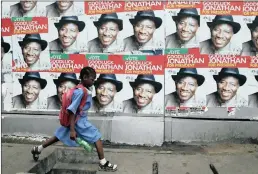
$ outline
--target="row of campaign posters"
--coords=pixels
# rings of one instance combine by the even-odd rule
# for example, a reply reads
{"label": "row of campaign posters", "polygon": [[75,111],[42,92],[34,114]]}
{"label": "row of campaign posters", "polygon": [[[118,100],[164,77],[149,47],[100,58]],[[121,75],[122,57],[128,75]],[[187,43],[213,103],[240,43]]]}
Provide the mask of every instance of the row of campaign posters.
{"label": "row of campaign posters", "polygon": [[229,110],[233,108],[258,108],[258,2],[174,1],[110,1],[82,2],[64,1],[50,2],[22,1],[20,2],[2,2],[2,26],[1,30],[2,62],[2,110],[55,111],[60,110],[61,104],[61,96],[65,90],[73,87],[79,83],[79,71],[86,66],[93,67],[97,73],[97,78],[92,90],[93,104],[89,112],[96,113],[116,113],[176,116],[188,112],[201,113],[211,107]]}

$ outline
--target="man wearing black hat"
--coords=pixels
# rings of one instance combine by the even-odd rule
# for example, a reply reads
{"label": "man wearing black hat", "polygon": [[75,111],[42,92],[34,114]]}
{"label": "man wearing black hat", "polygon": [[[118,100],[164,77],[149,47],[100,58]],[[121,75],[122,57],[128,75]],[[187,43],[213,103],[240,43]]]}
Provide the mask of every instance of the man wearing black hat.
{"label": "man wearing black hat", "polygon": [[20,2],[11,6],[10,9],[10,17],[28,17],[39,16],[43,16],[43,13],[38,10],[37,3],[37,1],[35,0],[34,1],[20,0]]}
{"label": "man wearing black hat", "polygon": [[5,54],[9,52],[8,51],[10,50],[10,44],[6,42],[5,43],[2,36],[1,39],[1,61],[2,61]]}
{"label": "man wearing black hat", "polygon": [[245,75],[240,74],[238,68],[222,68],[218,75],[213,75],[213,77],[217,84],[217,91],[214,92],[206,96],[207,107],[238,107],[247,106],[247,100],[237,94],[238,89],[245,84],[246,80],[247,80]]}
{"label": "man wearing black hat", "polygon": [[61,73],[58,79],[54,79],[53,82],[55,83],[56,87],[57,94],[48,98],[47,101],[47,109],[52,109],[59,110],[61,107],[62,99],[62,95],[70,89],[74,88],[75,86],[79,84],[80,81],[77,78],[75,73]]}
{"label": "man wearing black hat", "polygon": [[74,5],[74,1],[69,1],[65,0],[67,1],[57,1],[51,4],[46,7],[47,17],[53,17],[68,16],[73,15],[78,16],[81,14],[76,14],[78,10],[77,11]]}
{"label": "man wearing black hat", "polygon": [[117,79],[115,74],[100,74],[98,78],[95,82],[94,84],[96,93],[96,95],[97,96],[93,97],[93,103],[91,109],[90,107],[90,111],[95,112],[121,112],[122,110],[122,104],[114,100],[116,93],[121,91],[123,87],[123,83]]}
{"label": "man wearing black hat", "polygon": [[200,50],[201,54],[220,54],[222,55],[227,54],[236,55],[240,55],[241,51],[241,48],[235,45],[231,42],[233,35],[238,33],[241,28],[241,25],[233,20],[233,17],[230,15],[217,15],[213,20],[212,22],[207,22],[208,27],[210,28],[211,38],[200,43]]}
{"label": "man wearing black hat", "polygon": [[13,108],[18,109],[38,109],[43,106],[40,106],[39,97],[38,99],[41,90],[45,88],[47,84],[47,82],[46,80],[41,78],[39,73],[37,72],[26,72],[22,79],[19,79],[22,89],[22,94],[15,96],[12,99]]}
{"label": "man wearing black hat", "polygon": [[[251,107],[257,108],[258,106],[258,92],[254,93],[248,96],[248,106]],[[258,83],[258,75],[255,75],[255,78]]]}
{"label": "man wearing black hat", "polygon": [[98,37],[88,42],[88,52],[91,53],[114,53],[123,51],[123,42],[118,40],[117,35],[118,37],[119,31],[123,30],[123,22],[120,18],[119,20],[118,17],[116,13],[112,13],[110,14],[102,14],[98,21],[93,22],[97,29],[98,35]]}
{"label": "man wearing black hat", "polygon": [[169,94],[165,95],[165,108],[168,107],[197,107],[204,106],[205,104],[204,100],[203,100],[195,95],[196,92],[199,86],[200,86],[204,83],[205,79],[203,75],[198,74],[196,68],[181,68],[177,74],[178,75],[172,75],[172,79],[173,79],[175,83],[176,91]]}
{"label": "man wearing black hat", "polygon": [[196,36],[196,32],[198,31],[200,24],[200,16],[196,8],[191,8],[189,9],[181,9],[177,16],[172,16],[173,20],[175,21],[176,27],[176,32],[166,37],[166,48],[192,48],[199,47],[199,41]]}
{"label": "man wearing black hat", "polygon": [[153,40],[153,35],[157,28],[158,29],[162,24],[162,19],[158,17],[156,17],[154,13],[151,9],[150,11],[138,11],[134,19],[129,19],[130,23],[133,25],[134,35],[131,36],[124,39],[124,52],[130,52],[134,53],[134,51],[145,50],[149,50],[162,49],[162,43]]}
{"label": "man wearing black hat", "polygon": [[79,21],[79,20],[77,16],[63,16],[59,21],[58,23],[54,23],[54,24],[58,31],[58,38],[50,42],[50,47],[49,45],[50,51],[50,53],[58,53],[75,54],[79,54],[80,52],[79,46],[76,41],[78,36],[79,36],[79,32],[83,31],[84,27],[85,29],[85,24],[83,21]]}
{"label": "man wearing black hat", "polygon": [[251,32],[251,40],[246,42],[242,44],[242,50],[241,55],[244,56],[258,56],[258,16],[256,16],[253,22],[248,24],[247,25]]}
{"label": "man wearing black hat", "polygon": [[48,44],[47,41],[41,39],[41,36],[38,34],[26,34],[22,41],[20,41],[18,42],[21,48],[24,62],[25,62],[30,70],[39,70],[41,65],[40,64],[40,58],[41,52],[45,50]]}
{"label": "man wearing black hat", "polygon": [[163,106],[159,105],[160,101],[155,102],[154,104],[153,99],[153,98],[162,88],[162,84],[156,81],[153,75],[145,75],[139,74],[135,80],[134,82],[129,82],[133,90],[133,98],[123,101],[123,112],[126,113],[131,113],[152,114],[162,114],[163,112]]}

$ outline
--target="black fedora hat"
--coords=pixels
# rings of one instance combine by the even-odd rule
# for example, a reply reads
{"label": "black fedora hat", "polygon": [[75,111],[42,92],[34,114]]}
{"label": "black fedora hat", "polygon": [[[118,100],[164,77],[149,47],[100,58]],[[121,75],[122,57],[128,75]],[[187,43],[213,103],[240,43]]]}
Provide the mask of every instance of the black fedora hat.
{"label": "black fedora hat", "polygon": [[155,89],[155,92],[158,93],[162,88],[162,84],[159,82],[155,81],[155,79],[154,75],[151,75],[139,74],[135,80],[134,82],[129,82],[132,88],[134,88],[138,85],[143,83],[147,83],[153,85]]}
{"label": "black fedora hat", "polygon": [[25,46],[27,43],[32,42],[36,42],[40,44],[41,46],[42,51],[45,50],[46,46],[47,48],[48,42],[46,41],[41,39],[41,38],[40,34],[26,34],[24,38],[23,37],[23,41],[20,41],[18,42],[21,47]]}
{"label": "black fedora hat", "polygon": [[241,25],[239,23],[235,22],[234,21],[232,15],[216,15],[216,16],[213,20],[212,22],[207,22],[207,24],[209,28],[213,27],[218,24],[223,24],[225,23],[231,25],[233,27],[233,31],[235,35],[241,28]]}
{"label": "black fedora hat", "polygon": [[197,81],[198,86],[200,86],[204,83],[205,79],[203,75],[198,74],[197,69],[195,68],[181,68],[177,74],[178,75],[173,75],[171,76],[174,81],[177,81],[182,78],[188,76],[195,78]]}
{"label": "black fedora hat", "polygon": [[247,25],[249,29],[253,29],[258,26],[258,16],[256,16],[253,22],[248,24]]}
{"label": "black fedora hat", "polygon": [[121,91],[122,87],[123,89],[123,84],[122,82],[117,80],[116,77],[116,75],[114,74],[100,74],[96,81],[95,80],[94,84],[96,88],[102,83],[105,82],[109,82],[113,83],[116,87],[117,92]]}
{"label": "black fedora hat", "polygon": [[71,81],[76,84],[76,85],[80,83],[80,80],[78,80],[75,73],[61,73],[59,77],[57,78],[59,79],[54,79],[53,81],[57,86],[61,83],[65,81]]}
{"label": "black fedora hat", "polygon": [[198,24],[200,27],[200,14],[199,16],[198,12],[196,8],[190,8],[186,9],[188,8],[184,9],[185,8],[181,9],[177,15],[178,16],[172,16],[173,20],[175,21],[179,21],[180,18],[185,17],[192,17],[198,20]]}
{"label": "black fedora hat", "polygon": [[98,20],[99,21],[95,21],[93,22],[96,27],[100,27],[103,23],[108,21],[112,21],[116,23],[117,23],[118,27],[120,31],[123,30],[123,20],[119,19],[118,20],[118,16],[117,13],[111,13],[109,14],[102,14]]}
{"label": "black fedora hat", "polygon": [[19,79],[20,84],[22,85],[29,80],[35,80],[39,82],[42,90],[43,89],[46,87],[47,83],[47,82],[46,80],[41,78],[39,72],[26,72],[22,79]]}
{"label": "black fedora hat", "polygon": [[4,52],[7,53],[10,49],[10,44],[6,42],[5,43],[2,36],[1,39],[1,48],[2,46],[4,48]]}
{"label": "black fedora hat", "polygon": [[133,25],[134,25],[139,21],[143,19],[149,19],[153,21],[154,21],[156,28],[159,28],[160,27],[162,23],[162,19],[158,17],[156,17],[153,11],[154,10],[149,10],[147,11],[138,11],[135,17],[133,18],[135,19],[129,19],[130,23]]}
{"label": "black fedora hat", "polygon": [[247,79],[246,76],[243,75],[239,73],[239,72],[238,68],[222,68],[218,75],[213,75],[214,80],[217,82],[218,82],[224,77],[228,76],[232,76],[238,79],[239,80],[239,84],[240,86],[244,85]]}
{"label": "black fedora hat", "polygon": [[258,82],[258,75],[255,75],[255,78]]}
{"label": "black fedora hat", "polygon": [[78,17],[76,16],[65,16],[61,17],[61,18],[58,23],[54,23],[55,27],[58,29],[59,29],[65,24],[69,23],[73,23],[77,25],[78,27],[79,32],[81,32],[85,27],[85,23],[83,21],[79,21]]}

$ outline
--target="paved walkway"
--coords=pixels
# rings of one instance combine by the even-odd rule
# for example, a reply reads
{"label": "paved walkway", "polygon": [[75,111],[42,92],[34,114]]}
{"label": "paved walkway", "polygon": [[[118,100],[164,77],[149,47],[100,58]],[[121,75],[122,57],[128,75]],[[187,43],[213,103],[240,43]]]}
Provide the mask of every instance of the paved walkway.
{"label": "paved walkway", "polygon": [[[170,150],[166,151],[154,150],[132,149],[119,149],[105,148],[105,155],[107,159],[118,164],[120,169],[114,173],[121,174],[152,174],[152,166],[154,161],[157,161],[158,165],[158,174],[212,174],[208,164],[213,163],[219,172],[219,174],[258,174],[258,145],[246,144],[217,144],[199,148],[188,146],[171,146]],[[22,144],[2,143],[2,174],[15,174],[19,172],[25,172],[36,164],[33,160],[30,152],[32,145],[28,144]],[[40,158],[47,156],[58,146],[51,146],[43,151]]]}

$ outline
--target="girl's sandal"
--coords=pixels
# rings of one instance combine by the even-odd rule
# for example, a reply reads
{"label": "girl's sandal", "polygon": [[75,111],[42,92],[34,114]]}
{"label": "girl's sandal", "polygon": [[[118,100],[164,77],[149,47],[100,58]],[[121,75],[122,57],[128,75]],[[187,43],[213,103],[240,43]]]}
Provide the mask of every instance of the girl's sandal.
{"label": "girl's sandal", "polygon": [[31,152],[33,156],[34,161],[38,161],[39,157],[39,154],[42,153],[38,151],[38,146],[34,146],[31,151]]}
{"label": "girl's sandal", "polygon": [[103,165],[99,164],[99,171],[104,171],[113,172],[117,171],[117,166],[115,163],[114,165],[112,164],[108,161]]}

